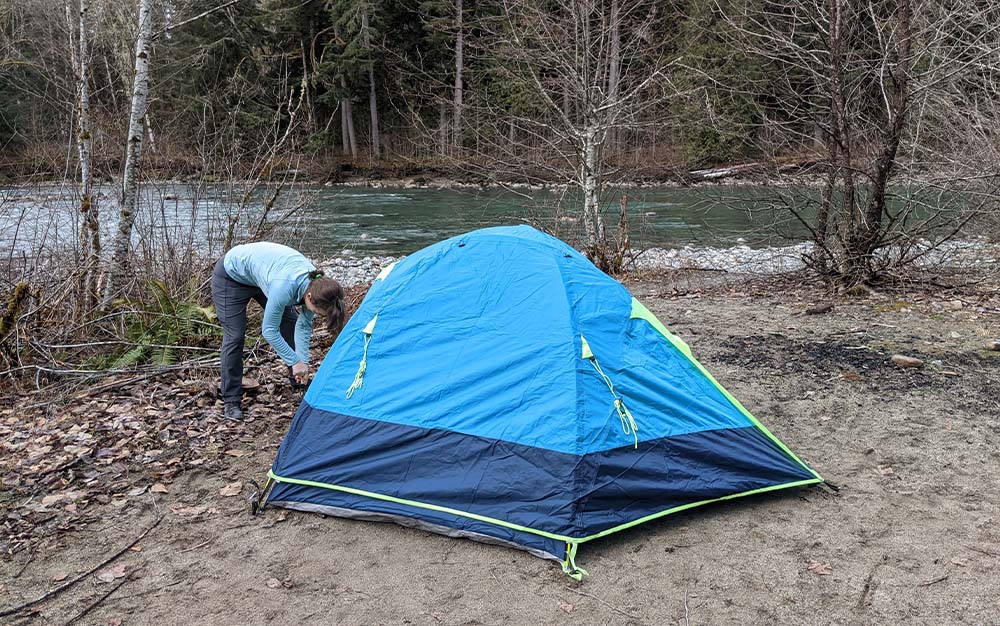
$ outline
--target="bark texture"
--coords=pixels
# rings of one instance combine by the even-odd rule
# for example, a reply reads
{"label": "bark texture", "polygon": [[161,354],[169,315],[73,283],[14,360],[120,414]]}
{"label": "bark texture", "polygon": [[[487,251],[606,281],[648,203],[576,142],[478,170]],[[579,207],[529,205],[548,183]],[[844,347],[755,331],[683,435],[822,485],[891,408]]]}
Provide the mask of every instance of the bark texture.
{"label": "bark texture", "polygon": [[138,0],[138,28],[135,49],[134,75],[128,132],[126,141],[121,203],[118,228],[114,240],[107,284],[103,300],[107,303],[122,290],[126,282],[132,231],[136,216],[138,192],[138,167],[142,152],[145,134],[145,118],[147,110],[149,87],[149,76],[152,30],[152,0]]}

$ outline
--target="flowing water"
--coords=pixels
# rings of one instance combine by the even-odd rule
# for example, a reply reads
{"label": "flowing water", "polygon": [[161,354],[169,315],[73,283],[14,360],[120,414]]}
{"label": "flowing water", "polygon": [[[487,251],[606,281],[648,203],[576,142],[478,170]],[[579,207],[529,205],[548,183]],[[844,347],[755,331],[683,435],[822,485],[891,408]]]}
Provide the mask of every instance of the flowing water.
{"label": "flowing water", "polygon": [[[270,217],[278,219],[276,238],[289,240],[311,255],[334,255],[348,251],[359,254],[402,255],[452,235],[487,226],[526,223],[540,225],[572,242],[582,235],[582,226],[575,218],[577,203],[552,191],[536,190],[521,192],[494,190],[407,188],[331,187],[304,185],[283,193]],[[716,186],[692,189],[637,189],[626,192],[633,245],[671,247],[689,243],[726,246],[748,241],[759,246],[774,239],[774,223],[769,212],[752,210],[767,191],[763,188]],[[136,229],[137,237],[169,238],[174,242],[191,239],[209,248],[224,236],[228,217],[234,213],[242,193],[218,187],[166,184],[144,186]],[[0,188],[0,249],[33,249],[43,244],[48,248],[72,243],[78,219],[75,192],[71,186],[51,186],[39,188]],[[102,228],[109,236],[115,224],[116,204],[112,187],[101,188]],[[241,222],[241,231],[250,230],[266,197],[258,193]],[[616,232],[620,196],[608,197],[606,209],[610,232]],[[803,234],[792,229],[792,238]]]}
{"label": "flowing water", "polygon": [[[572,243],[579,243],[583,226],[574,218],[579,202],[553,191],[537,190],[518,192],[502,190],[407,188],[333,187],[302,185],[283,190],[268,218],[277,226],[267,236],[292,243],[313,257],[329,257],[346,253],[362,255],[403,255],[444,238],[481,227],[527,222],[544,227]],[[779,187],[715,185],[691,188],[642,188],[627,191],[627,208],[633,247],[677,248],[686,244],[724,248],[744,244],[754,247],[785,245],[806,239],[807,233],[785,208],[774,209],[794,197],[801,212],[808,217],[817,198]],[[163,183],[143,185],[135,238],[154,250],[161,243],[182,244],[211,253],[216,253],[244,194],[240,188]],[[52,185],[32,188],[18,187],[0,189],[0,250],[29,251],[73,245],[79,205],[73,185]],[[254,229],[270,191],[258,190],[238,220],[237,237]],[[115,225],[117,206],[113,187],[99,188],[103,229],[109,237]],[[620,196],[610,196],[605,207],[610,234],[616,232]]]}

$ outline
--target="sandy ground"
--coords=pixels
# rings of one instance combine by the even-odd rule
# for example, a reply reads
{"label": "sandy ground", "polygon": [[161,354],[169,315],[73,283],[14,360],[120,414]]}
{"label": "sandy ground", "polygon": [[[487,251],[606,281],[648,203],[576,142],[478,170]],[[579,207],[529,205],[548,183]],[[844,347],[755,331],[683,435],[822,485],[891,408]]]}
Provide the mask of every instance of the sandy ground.
{"label": "sandy ground", "polygon": [[[784,292],[764,286],[689,293],[686,285],[643,282],[632,289],[672,329],[689,342],[696,356],[779,437],[841,490],[814,487],[742,499],[685,512],[582,547],[578,561],[592,573],[581,585],[566,578],[557,565],[515,550],[447,538],[390,524],[363,523],[275,509],[249,518],[239,498],[218,495],[231,481],[263,477],[287,424],[247,424],[241,456],[223,474],[184,472],[165,493],[145,494],[121,508],[105,506],[101,524],[53,536],[33,553],[0,564],[0,607],[10,606],[57,586],[52,577],[86,571],[131,542],[162,514],[162,522],[115,563],[123,576],[103,583],[93,575],[27,614],[5,618],[14,624],[64,624],[115,589],[74,624],[373,624],[657,624],[704,625],[787,624],[1000,624],[1000,354],[980,349],[991,332],[1000,332],[996,306],[914,295],[840,300],[827,315],[801,315],[823,295],[807,290]],[[897,351],[926,359],[922,370],[901,369],[888,360]]]}

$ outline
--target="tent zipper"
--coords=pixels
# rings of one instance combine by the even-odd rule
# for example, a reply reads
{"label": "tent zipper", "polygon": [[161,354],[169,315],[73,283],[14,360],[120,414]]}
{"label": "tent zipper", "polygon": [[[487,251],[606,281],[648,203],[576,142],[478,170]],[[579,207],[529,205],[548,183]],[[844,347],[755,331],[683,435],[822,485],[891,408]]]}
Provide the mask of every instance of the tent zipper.
{"label": "tent zipper", "polygon": [[637,450],[638,444],[637,425],[633,416],[625,404],[624,399],[615,389],[613,383],[600,366],[586,339],[581,334],[582,348],[582,357],[590,362],[601,377],[609,389],[614,399],[614,407],[619,417],[623,433],[626,435],[632,435],[634,439],[634,446]]}
{"label": "tent zipper", "polygon": [[357,390],[362,386],[367,366],[367,355],[373,332],[378,317],[377,313],[368,324],[361,331],[364,335],[364,340],[363,355],[354,379],[351,385],[346,392],[345,397],[350,399]]}

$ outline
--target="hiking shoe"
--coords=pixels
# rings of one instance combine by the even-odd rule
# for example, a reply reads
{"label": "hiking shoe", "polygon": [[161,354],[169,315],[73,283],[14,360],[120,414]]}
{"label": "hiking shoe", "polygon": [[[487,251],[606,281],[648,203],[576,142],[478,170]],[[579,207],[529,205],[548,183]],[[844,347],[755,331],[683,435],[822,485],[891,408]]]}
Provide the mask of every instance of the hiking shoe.
{"label": "hiking shoe", "polygon": [[232,421],[242,421],[243,417],[243,414],[239,403],[235,402],[231,402],[224,405],[224,419]]}

